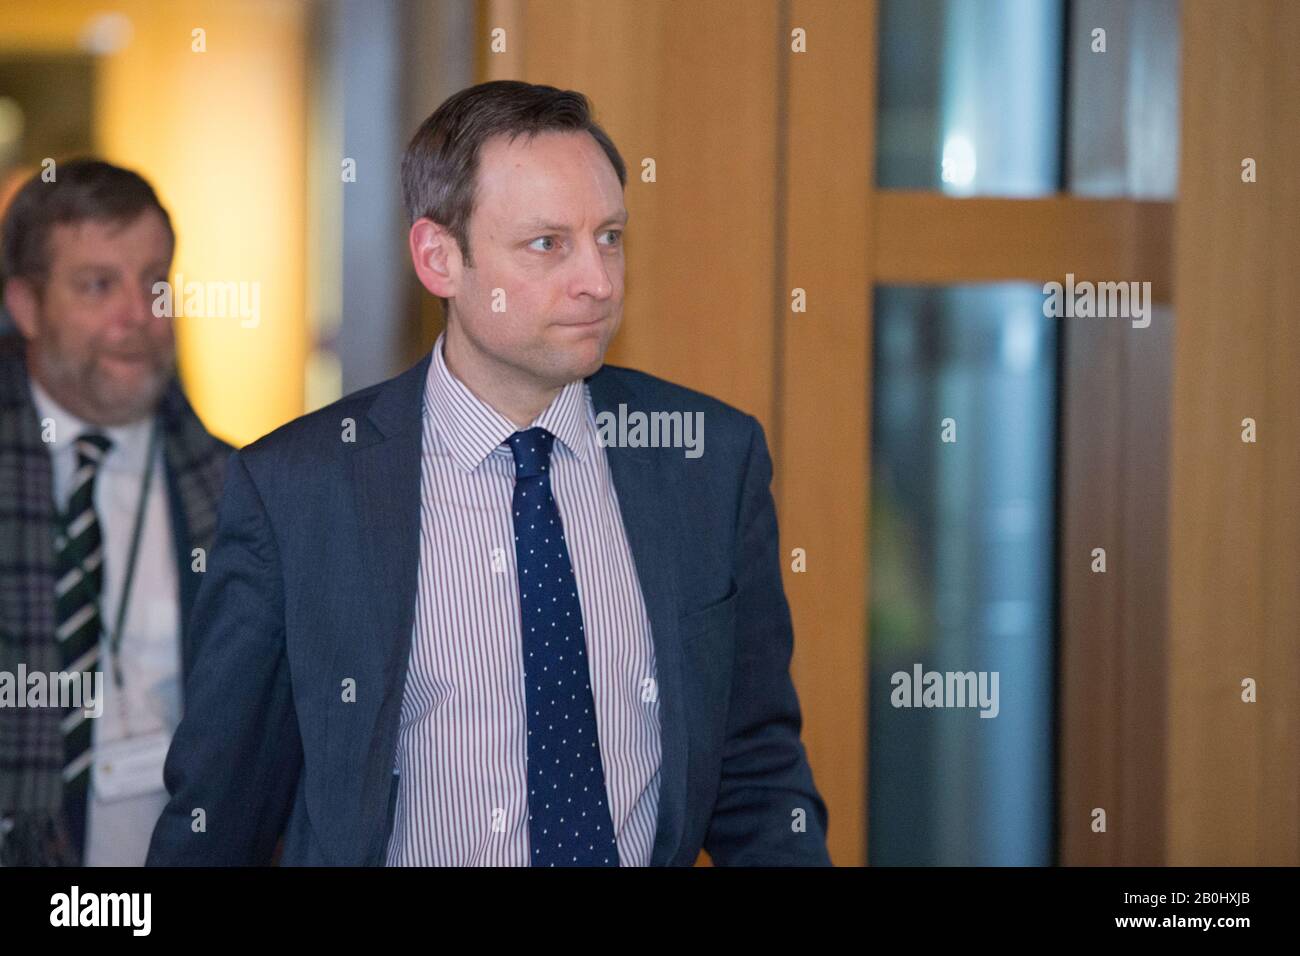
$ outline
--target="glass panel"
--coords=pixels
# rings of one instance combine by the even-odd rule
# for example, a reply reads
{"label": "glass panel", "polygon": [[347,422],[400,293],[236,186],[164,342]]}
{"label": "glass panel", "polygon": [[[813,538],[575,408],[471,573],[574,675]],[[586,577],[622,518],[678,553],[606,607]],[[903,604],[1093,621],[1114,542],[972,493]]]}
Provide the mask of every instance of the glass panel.
{"label": "glass panel", "polygon": [[[870,715],[870,863],[878,865],[1042,865],[1053,861],[1053,677],[1057,327],[1043,315],[1041,285],[1016,283],[937,288],[881,287],[875,293],[871,512]],[[944,675],[943,707],[903,697],[930,672]],[[969,676],[979,694],[962,701],[947,673]]]}
{"label": "glass panel", "polygon": [[1179,0],[1074,0],[1067,6],[1064,0],[885,0],[880,4],[877,181],[880,188],[933,190],[960,196],[1036,197],[1067,190],[1083,196],[1170,199],[1176,193],[1179,139]]}
{"label": "glass panel", "polygon": [[881,188],[937,190],[955,195],[1040,196],[1058,191],[1061,179],[1061,142],[1064,77],[1064,0],[886,0],[880,5],[877,182]]}
{"label": "glass panel", "polygon": [[1067,188],[1081,196],[1174,199],[1177,189],[1179,134],[1179,0],[1075,0],[1071,7],[1070,90],[1070,126]]}

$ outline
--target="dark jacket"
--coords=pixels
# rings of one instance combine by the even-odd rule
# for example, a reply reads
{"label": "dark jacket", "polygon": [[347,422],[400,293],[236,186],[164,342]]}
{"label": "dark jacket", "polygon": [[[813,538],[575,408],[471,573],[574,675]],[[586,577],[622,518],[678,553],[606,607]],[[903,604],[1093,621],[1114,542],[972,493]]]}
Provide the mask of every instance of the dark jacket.
{"label": "dark jacket", "polygon": [[[284,865],[383,865],[399,781],[393,769],[416,602],[420,523],[421,398],[430,357],[405,373],[290,423],[231,457],[216,538],[193,618],[202,649],[190,683],[191,702],[168,754],[164,777],[172,798],[155,828],[149,865],[266,864],[282,832]],[[789,671],[794,638],[782,585],[770,460],[758,421],[707,396],[628,369],[606,366],[588,379],[596,411],[703,411],[707,433],[706,454],[691,460],[679,449],[608,447],[606,452],[651,624],[660,689],[662,742],[661,789],[651,865],[692,865],[703,846],[718,865],[826,865],[826,814],[800,740],[801,714]],[[344,678],[355,679],[356,701],[342,702],[339,689]],[[355,442],[339,440],[347,419],[355,423]],[[194,827],[194,809],[203,808],[205,827]]]}

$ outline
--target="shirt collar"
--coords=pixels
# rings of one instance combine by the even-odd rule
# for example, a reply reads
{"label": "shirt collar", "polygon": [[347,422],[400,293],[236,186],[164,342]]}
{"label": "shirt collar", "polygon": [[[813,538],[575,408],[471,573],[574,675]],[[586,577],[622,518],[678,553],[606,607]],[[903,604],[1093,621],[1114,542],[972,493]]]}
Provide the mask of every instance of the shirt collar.
{"label": "shirt collar", "polygon": [[[443,352],[445,336],[443,332],[434,344],[424,395],[426,412],[454,461],[465,471],[472,471],[519,429],[506,417],[478,397],[449,370]],[[585,462],[590,451],[590,401],[583,378],[566,384],[549,405],[536,418],[529,427],[541,427],[552,433],[568,452]]]}
{"label": "shirt collar", "polygon": [[41,420],[49,419],[54,423],[52,451],[71,450],[79,436],[88,431],[104,433],[113,443],[100,467],[107,471],[143,472],[148,449],[150,430],[153,420],[152,416],[126,425],[110,426],[91,425],[61,406],[32,378],[29,379],[34,405]]}

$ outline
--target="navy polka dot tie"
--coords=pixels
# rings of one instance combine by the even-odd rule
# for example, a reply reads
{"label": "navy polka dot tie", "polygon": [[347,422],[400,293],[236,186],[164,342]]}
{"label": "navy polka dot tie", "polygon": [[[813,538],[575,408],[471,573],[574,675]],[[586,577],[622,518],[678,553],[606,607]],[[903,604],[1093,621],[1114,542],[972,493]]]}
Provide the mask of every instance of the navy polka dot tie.
{"label": "navy polka dot tie", "polygon": [[507,441],[516,462],[513,514],[521,613],[527,710],[527,751],[530,863],[534,866],[617,866],[619,861],[607,796],[585,645],[586,639],[577,589],[559,512],[552,493],[549,465],[554,435],[538,426],[512,435]]}

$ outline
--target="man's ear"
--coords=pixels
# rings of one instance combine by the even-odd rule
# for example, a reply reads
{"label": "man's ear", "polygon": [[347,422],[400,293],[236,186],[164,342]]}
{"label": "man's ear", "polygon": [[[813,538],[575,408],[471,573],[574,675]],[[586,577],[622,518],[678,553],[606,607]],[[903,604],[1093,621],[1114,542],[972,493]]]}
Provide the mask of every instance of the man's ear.
{"label": "man's ear", "polygon": [[420,283],[433,295],[448,299],[455,297],[460,272],[464,267],[457,242],[444,227],[426,217],[418,220],[412,225],[408,235],[408,243],[413,266]]}
{"label": "man's ear", "polygon": [[39,295],[33,283],[24,278],[16,277],[7,280],[4,285],[4,304],[24,338],[30,341],[36,338],[38,329]]}

